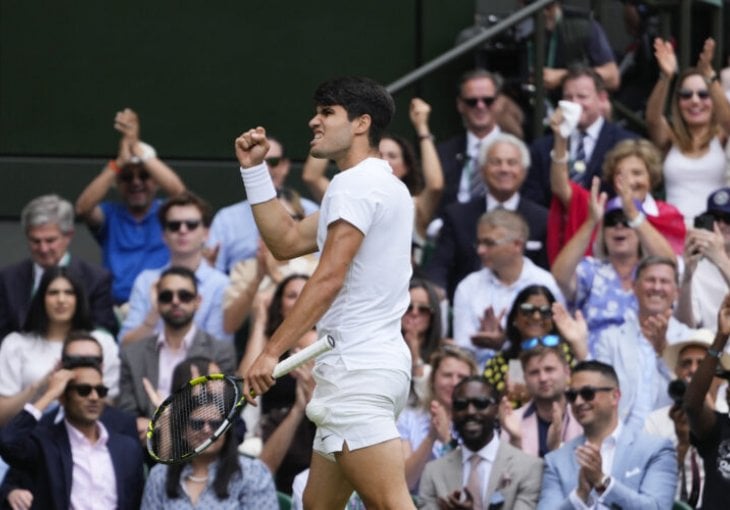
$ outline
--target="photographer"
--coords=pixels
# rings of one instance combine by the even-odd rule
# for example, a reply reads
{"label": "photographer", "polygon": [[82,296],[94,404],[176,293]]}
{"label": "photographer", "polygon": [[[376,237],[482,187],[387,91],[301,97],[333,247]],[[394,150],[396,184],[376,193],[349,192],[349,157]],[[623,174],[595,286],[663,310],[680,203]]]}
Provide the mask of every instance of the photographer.
{"label": "photographer", "polygon": [[685,394],[683,407],[689,421],[691,444],[696,447],[703,460],[705,469],[705,482],[701,507],[705,510],[727,508],[727,492],[730,488],[730,416],[717,412],[708,403],[706,397],[720,366],[724,377],[730,367],[727,354],[723,354],[730,336],[730,294],[728,294],[722,303],[717,316],[718,329],[712,344],[693,377]]}
{"label": "photographer", "polygon": [[[673,367],[677,379],[669,383],[667,391],[674,404],[656,410],[647,417],[644,429],[648,433],[670,439],[676,448],[679,477],[676,498],[694,507],[700,500],[704,478],[704,473],[697,450],[690,443],[689,427],[686,415],[682,407],[687,386],[705,356],[713,338],[713,334],[709,329],[694,330],[685,340],[668,346],[662,355],[668,367]],[[715,386],[712,395],[717,391]]]}

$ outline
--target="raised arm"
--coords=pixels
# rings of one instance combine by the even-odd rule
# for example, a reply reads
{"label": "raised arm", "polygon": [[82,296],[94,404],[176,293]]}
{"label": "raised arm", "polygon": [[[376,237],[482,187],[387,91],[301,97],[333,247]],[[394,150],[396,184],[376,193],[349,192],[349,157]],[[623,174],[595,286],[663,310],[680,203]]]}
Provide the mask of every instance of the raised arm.
{"label": "raised arm", "polygon": [[698,59],[697,68],[702,74],[707,82],[708,89],[711,95],[715,115],[726,136],[730,134],[730,105],[718,75],[712,66],[712,62],[715,51],[715,41],[711,38],[707,38],[704,43],[703,49]]}
{"label": "raised arm", "polygon": [[571,301],[575,299],[577,288],[577,281],[576,270],[579,263],[582,259],[590,242],[593,231],[602,218],[607,197],[605,193],[599,193],[600,181],[599,177],[594,177],[592,182],[589,209],[589,215],[575,234],[559,253],[553,264],[551,271],[567,301]]}
{"label": "raised arm", "polygon": [[671,86],[671,82],[677,71],[677,60],[672,44],[657,37],[654,41],[654,51],[660,70],[659,78],[647,102],[645,116],[648,130],[651,141],[661,149],[666,150],[671,143],[672,131],[664,112],[667,97]]}
{"label": "raised arm", "polygon": [[550,155],[551,162],[550,171],[550,180],[551,192],[560,202],[564,208],[568,208],[572,195],[572,190],[570,186],[568,164],[569,157],[567,147],[567,138],[561,133],[560,126],[563,121],[563,111],[558,107],[550,118],[550,126],[554,136],[554,140],[553,149]]}
{"label": "raised arm", "polygon": [[302,171],[302,180],[307,186],[314,200],[321,203],[326,190],[329,185],[330,181],[326,176],[326,171],[329,161],[325,159],[315,158],[309,154],[304,163]]}
{"label": "raised arm", "polygon": [[269,148],[264,128],[258,127],[244,133],[236,139],[235,149],[240,165],[249,201],[251,203],[256,223],[262,238],[274,256],[281,261],[317,251],[316,234],[319,214],[315,213],[300,221],[295,221],[277,199],[274,187],[264,161],[265,155]]}
{"label": "raised arm", "polygon": [[444,186],[443,172],[428,122],[431,110],[430,105],[418,98],[413,98],[410,107],[410,119],[417,134],[419,141],[422,167],[424,179],[424,189],[415,197],[416,215],[416,227],[419,234],[424,235],[427,227],[432,218],[439,203]]}
{"label": "raised arm", "polygon": [[707,354],[698,367],[687,388],[684,398],[684,409],[689,419],[691,432],[701,441],[707,437],[715,427],[716,419],[714,410],[708,405],[706,397],[715,374],[719,359],[719,354],[723,352],[730,336],[730,293],[724,299],[718,311],[718,329],[714,340]]}

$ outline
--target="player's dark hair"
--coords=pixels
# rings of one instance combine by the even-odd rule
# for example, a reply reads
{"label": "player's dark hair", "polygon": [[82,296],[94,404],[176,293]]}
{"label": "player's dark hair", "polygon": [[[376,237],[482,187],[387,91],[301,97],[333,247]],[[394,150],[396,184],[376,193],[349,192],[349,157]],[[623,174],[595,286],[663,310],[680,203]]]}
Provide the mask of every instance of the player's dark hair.
{"label": "player's dark hair", "polygon": [[395,105],[392,97],[383,86],[371,79],[365,77],[347,76],[324,81],[315,91],[313,98],[316,106],[342,106],[347,113],[349,121],[366,114],[371,117],[371,124],[368,135],[370,147],[377,147],[385,129],[391,121],[395,112]]}

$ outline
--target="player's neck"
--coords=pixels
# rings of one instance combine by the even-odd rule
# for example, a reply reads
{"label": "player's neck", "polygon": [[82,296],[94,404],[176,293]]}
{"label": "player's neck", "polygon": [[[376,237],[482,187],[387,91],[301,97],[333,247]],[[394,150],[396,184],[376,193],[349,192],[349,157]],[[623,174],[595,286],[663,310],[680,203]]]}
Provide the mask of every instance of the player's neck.
{"label": "player's neck", "polygon": [[334,159],[337,166],[340,171],[345,171],[354,167],[369,157],[379,157],[379,153],[377,149],[369,145],[367,138],[361,139],[356,138],[346,152]]}

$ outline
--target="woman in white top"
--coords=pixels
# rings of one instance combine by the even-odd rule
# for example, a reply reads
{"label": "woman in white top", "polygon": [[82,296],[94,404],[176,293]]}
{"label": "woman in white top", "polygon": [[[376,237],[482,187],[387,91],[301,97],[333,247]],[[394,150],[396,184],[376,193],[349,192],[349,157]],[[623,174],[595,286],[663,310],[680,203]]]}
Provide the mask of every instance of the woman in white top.
{"label": "woman in white top", "polygon": [[672,79],[678,70],[677,60],[671,43],[657,38],[654,43],[655,54],[661,71],[657,82],[647,103],[646,116],[647,125],[651,139],[665,153],[664,168],[664,179],[667,202],[677,207],[683,215],[687,226],[692,226],[694,217],[704,212],[707,197],[715,190],[727,185],[725,146],[730,128],[730,106],[716,73],[711,65],[715,44],[712,39],[706,40],[696,67],[684,70],[677,80],[676,89],[671,101],[671,122],[664,115],[664,108]]}
{"label": "woman in white top", "polygon": [[[93,329],[86,297],[80,284],[68,275],[66,267],[56,267],[45,270],[31,304],[23,331],[11,333],[5,337],[0,347],[0,426],[4,425],[21,410],[26,403],[34,400],[44,389],[49,374],[60,361],[63,342],[71,331]],[[118,393],[119,364],[117,346],[110,334],[98,330],[91,333],[103,347],[104,384],[110,388],[110,398]]]}

